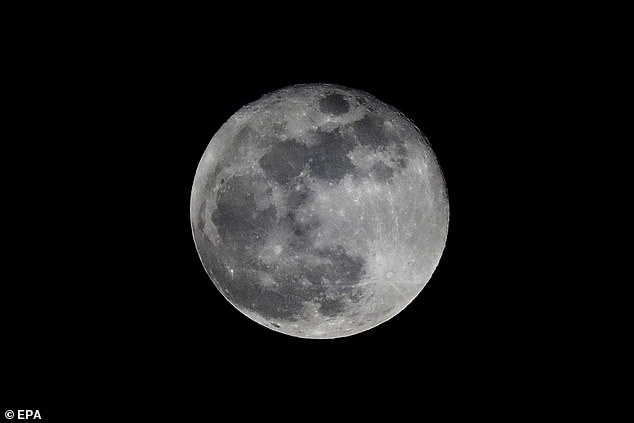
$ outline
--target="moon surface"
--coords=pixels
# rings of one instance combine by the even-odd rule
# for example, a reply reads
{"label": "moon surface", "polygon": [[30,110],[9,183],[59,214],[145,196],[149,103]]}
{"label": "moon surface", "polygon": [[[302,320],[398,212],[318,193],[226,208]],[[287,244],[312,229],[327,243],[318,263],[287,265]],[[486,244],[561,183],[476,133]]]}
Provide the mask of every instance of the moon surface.
{"label": "moon surface", "polygon": [[428,142],[415,125],[397,110],[365,92],[328,84],[309,84],[287,87],[266,95],[236,112],[213,136],[199,163],[192,188],[190,210],[192,231],[198,254],[212,281],[228,301],[249,318],[275,331],[302,338],[334,338],[352,335],[374,327],[398,314],[419,294],[432,275],[442,255],[448,231],[449,207],[444,179],[436,158]]}

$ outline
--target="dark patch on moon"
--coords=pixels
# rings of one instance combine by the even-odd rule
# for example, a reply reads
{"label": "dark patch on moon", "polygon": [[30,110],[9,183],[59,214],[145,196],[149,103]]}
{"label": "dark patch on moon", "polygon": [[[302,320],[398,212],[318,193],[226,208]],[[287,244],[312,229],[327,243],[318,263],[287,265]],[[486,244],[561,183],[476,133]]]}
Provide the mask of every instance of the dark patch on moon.
{"label": "dark patch on moon", "polygon": [[[274,271],[267,270],[265,266],[258,262],[252,250],[221,247],[214,247],[205,236],[197,239],[201,245],[210,248],[200,256],[205,260],[207,270],[218,289],[235,305],[242,308],[254,311],[268,319],[278,319],[286,321],[295,321],[304,306],[305,298],[295,295],[302,290],[298,287],[292,288],[295,284],[282,278]],[[266,271],[272,274],[276,281],[284,282],[280,287],[264,287],[259,279],[258,271]],[[309,295],[315,295],[314,291]]]}
{"label": "dark patch on moon", "polygon": [[300,221],[296,219],[294,212],[290,211],[287,215],[278,222],[277,230],[289,234],[288,245],[294,251],[299,251],[304,252],[310,249],[313,241],[314,241],[312,232],[321,225],[318,219],[314,217],[304,221]]}
{"label": "dark patch on moon", "polygon": [[399,141],[402,143],[402,140],[396,140],[387,135],[383,124],[383,120],[371,115],[367,115],[360,120],[353,122],[352,124],[354,131],[357,135],[359,143],[363,145],[376,148],[379,147],[385,147],[391,144],[392,141],[398,142]]}
{"label": "dark patch on moon", "polygon": [[346,299],[352,302],[357,302],[360,298],[357,286],[365,271],[365,260],[361,257],[349,256],[341,246],[335,248],[318,250],[319,258],[325,259],[321,264],[308,266],[305,263],[301,272],[316,289],[318,294],[314,300],[320,304],[319,310],[321,314],[331,317],[343,312],[346,307]]}
{"label": "dark patch on moon", "polygon": [[303,299],[293,295],[298,290],[292,290],[286,289],[287,285],[285,288],[275,291],[267,289],[262,289],[252,290],[251,292],[256,293],[255,301],[252,302],[249,308],[257,312],[267,318],[274,318],[289,321],[297,320],[297,314],[302,310],[304,303]]}
{"label": "dark patch on moon", "polygon": [[354,148],[354,139],[349,135],[345,135],[341,131],[337,130],[329,132],[317,130],[314,135],[318,142],[316,145],[312,146],[310,153],[310,167],[312,175],[327,181],[340,181],[345,175],[353,172],[354,165],[347,154]]}
{"label": "dark patch on moon", "polygon": [[295,181],[307,164],[310,168],[312,176],[328,181],[340,181],[345,175],[353,172],[354,166],[347,154],[355,147],[355,141],[351,135],[345,134],[338,130],[328,131],[317,130],[313,133],[316,143],[310,147],[293,140],[274,142],[269,151],[260,158],[259,163],[267,178],[271,179],[281,185],[287,185]]}
{"label": "dark patch on moon", "polygon": [[222,240],[226,245],[239,248],[245,245],[257,244],[274,225],[276,214],[275,206],[271,205],[264,210],[257,210],[254,193],[262,190],[261,186],[267,182],[262,180],[258,181],[255,176],[236,176],[229,179],[218,193],[217,198],[217,207],[212,214],[212,220],[215,225]]}
{"label": "dark patch on moon", "polygon": [[323,249],[316,252],[320,258],[325,259],[323,263],[313,266],[304,266],[303,273],[312,284],[319,285],[327,284],[334,287],[344,290],[356,286],[364,273],[364,268],[365,262],[363,258],[348,255],[341,246],[331,249]]}
{"label": "dark patch on moon", "polygon": [[252,141],[252,139],[256,136],[256,132],[248,125],[244,125],[239,131],[236,135],[234,139],[233,145],[239,146]]}
{"label": "dark patch on moon", "polygon": [[350,106],[348,102],[344,97],[344,96],[338,93],[332,93],[321,99],[319,103],[320,107],[320,110],[324,113],[332,115],[341,115],[346,113],[350,110]]}
{"label": "dark patch on moon", "polygon": [[387,182],[393,176],[394,170],[382,162],[377,162],[370,168],[370,173],[375,180],[382,182]]}
{"label": "dark patch on moon", "polygon": [[359,144],[372,148],[376,150],[385,148],[391,145],[395,146],[397,155],[396,162],[400,168],[405,168],[407,165],[407,149],[403,140],[390,130],[384,126],[384,120],[370,114],[361,119],[352,123],[353,131],[356,134]]}
{"label": "dark patch on moon", "polygon": [[406,147],[404,143],[399,143],[401,144],[397,144],[396,148],[397,156],[396,162],[400,168],[406,168],[408,163],[408,152]]}
{"label": "dark patch on moon", "polygon": [[288,210],[292,211],[310,202],[314,197],[314,192],[305,185],[300,183],[299,188],[292,188],[288,195],[287,204]]}
{"label": "dark patch on moon", "polygon": [[[349,255],[342,247],[318,250],[312,248],[315,230],[321,225],[316,217],[298,219],[296,210],[312,199],[313,193],[302,184],[298,190],[295,186],[286,186],[288,212],[283,216],[278,216],[273,205],[263,210],[256,209],[255,193],[271,196],[271,192],[262,176],[247,175],[228,178],[217,193],[216,208],[212,214],[212,220],[222,240],[222,248],[213,247],[206,237],[198,238],[205,248],[202,256],[215,283],[221,291],[237,305],[256,312],[268,319],[281,319],[287,321],[295,321],[309,300],[319,304],[319,312],[326,316],[333,316],[345,309],[346,301],[358,301],[356,286],[364,273],[364,259]],[[266,265],[259,261],[257,254],[269,233],[288,233],[288,248],[296,254],[297,264],[289,266],[284,264],[284,260]],[[264,285],[258,272],[266,272],[276,281],[276,285]],[[201,232],[204,227],[203,208],[198,226]],[[322,259],[320,263],[315,265],[315,257]],[[309,282],[309,287],[302,282],[304,278]],[[217,254],[206,254],[215,249]]]}
{"label": "dark patch on moon", "polygon": [[[267,178],[274,181],[283,186],[296,183],[299,176],[307,164],[312,176],[330,182],[336,182],[340,180],[346,175],[355,173],[355,167],[348,155],[354,148],[357,142],[362,145],[381,150],[391,144],[396,144],[396,163],[400,168],[405,168],[407,164],[407,150],[402,140],[397,139],[384,128],[382,120],[371,116],[366,117],[353,123],[354,130],[352,133],[339,130],[327,131],[317,130],[312,133],[316,144],[309,146],[292,139],[284,141],[272,140],[270,149],[260,158],[259,163]],[[370,171],[371,175],[380,181],[386,181],[393,176],[394,169],[382,163],[376,163]],[[294,207],[305,202],[301,200],[295,203],[291,197],[289,207]],[[300,195],[306,195],[303,191]]]}
{"label": "dark patch on moon", "polygon": [[338,245],[336,248],[323,250],[320,255],[325,258],[328,258],[332,264],[331,268],[333,272],[329,273],[333,279],[331,281],[336,281],[339,286],[352,286],[358,283],[363,271],[365,260],[360,257],[356,257],[348,255],[345,249]]}
{"label": "dark patch on moon", "polygon": [[340,314],[345,311],[346,305],[343,301],[326,297],[320,301],[319,311],[322,315],[330,317],[334,317]]}
{"label": "dark patch on moon", "polygon": [[259,163],[266,176],[281,185],[285,185],[289,183],[300,174],[309,156],[309,152],[308,147],[293,140],[274,143],[271,149],[260,158]]}

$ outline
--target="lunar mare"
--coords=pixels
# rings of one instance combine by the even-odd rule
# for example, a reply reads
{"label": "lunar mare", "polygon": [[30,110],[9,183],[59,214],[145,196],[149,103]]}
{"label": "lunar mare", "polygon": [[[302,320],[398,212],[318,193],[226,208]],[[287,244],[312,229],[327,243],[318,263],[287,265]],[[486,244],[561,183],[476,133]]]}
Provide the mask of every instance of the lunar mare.
{"label": "lunar mare", "polygon": [[438,162],[428,142],[415,125],[395,109],[364,92],[330,84],[311,84],[288,87],[266,95],[236,112],[213,136],[199,163],[192,188],[190,209],[192,230],[198,254],[212,281],[230,303],[251,319],[271,329],[290,335],[308,338],[334,338],[352,335],[374,327],[399,313],[417,296],[431,277],[442,255],[448,231],[449,207],[445,184]]}

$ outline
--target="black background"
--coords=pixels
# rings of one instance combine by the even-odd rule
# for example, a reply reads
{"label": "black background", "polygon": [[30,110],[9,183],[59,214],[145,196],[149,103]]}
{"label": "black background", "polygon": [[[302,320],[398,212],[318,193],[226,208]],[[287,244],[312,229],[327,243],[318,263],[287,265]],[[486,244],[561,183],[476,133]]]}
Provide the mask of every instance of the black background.
{"label": "black background", "polygon": [[[336,37],[319,36],[294,44],[302,26],[264,37],[255,32],[236,39],[220,33],[143,34],[117,41],[107,36],[83,43],[65,36],[61,44],[38,39],[27,65],[16,65],[15,89],[22,94],[16,108],[15,152],[8,175],[12,217],[9,230],[17,230],[10,260],[17,270],[2,301],[6,359],[14,400],[5,407],[47,409],[50,421],[67,421],[66,408],[79,402],[109,415],[124,404],[139,412],[181,419],[183,411],[200,418],[216,408],[228,408],[238,415],[251,411],[265,415],[273,408],[286,411],[289,404],[324,411],[336,406],[416,407],[430,391],[454,395],[460,392],[485,395],[490,386],[496,386],[496,397],[537,369],[541,348],[532,343],[541,315],[527,281],[532,270],[525,249],[532,223],[525,217],[536,209],[533,193],[521,169],[527,160],[539,160],[525,148],[536,133],[531,122],[546,119],[540,92],[544,68],[532,59],[531,45],[518,36],[508,40],[497,31],[467,27],[462,33],[440,28],[427,34],[367,31],[368,22],[339,44]],[[212,136],[237,109],[268,92],[294,83],[327,82],[364,90],[405,113],[429,139],[446,177],[451,212],[447,246],[434,276],[414,302],[393,319],[369,331],[351,337],[332,340],[306,340],[279,334],[256,324],[234,309],[213,286],[197,257],[189,222],[189,195],[197,163]]]}

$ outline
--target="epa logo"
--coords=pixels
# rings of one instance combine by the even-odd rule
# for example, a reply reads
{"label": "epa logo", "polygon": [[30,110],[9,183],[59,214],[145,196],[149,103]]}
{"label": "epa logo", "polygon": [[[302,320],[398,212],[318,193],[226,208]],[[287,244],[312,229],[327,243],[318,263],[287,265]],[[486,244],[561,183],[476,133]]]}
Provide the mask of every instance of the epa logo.
{"label": "epa logo", "polygon": [[12,410],[7,410],[5,413],[5,417],[10,420],[16,418],[19,420],[31,420],[29,419],[37,420],[41,420],[41,416],[39,410],[18,410],[15,412]]}

